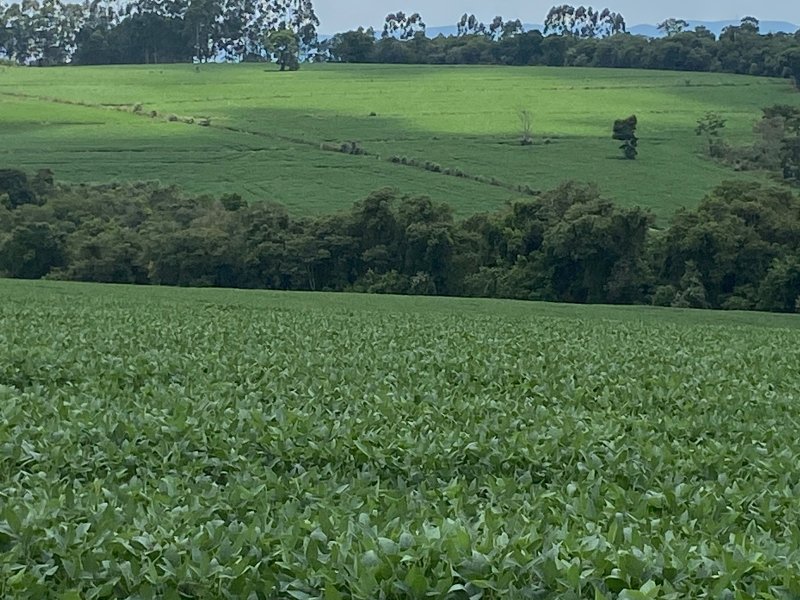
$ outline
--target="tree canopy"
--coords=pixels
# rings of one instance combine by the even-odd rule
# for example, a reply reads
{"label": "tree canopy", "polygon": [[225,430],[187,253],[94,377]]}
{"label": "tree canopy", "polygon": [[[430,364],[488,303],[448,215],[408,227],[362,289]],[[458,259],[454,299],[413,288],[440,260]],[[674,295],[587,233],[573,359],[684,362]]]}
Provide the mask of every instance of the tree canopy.
{"label": "tree canopy", "polygon": [[709,194],[695,210],[681,210],[666,228],[655,230],[652,216],[641,208],[617,206],[589,184],[568,183],[529,199],[515,201],[500,210],[456,221],[449,206],[388,189],[377,190],[345,212],[315,217],[295,217],[278,205],[263,202],[249,205],[232,193],[219,199],[188,197],[176,189],[150,184],[70,186],[53,182],[49,171],[31,177],[20,171],[0,171],[0,245],[0,275],[27,278],[52,277],[85,281],[307,290],[344,290],[384,293],[478,296],[588,303],[648,303],[703,308],[758,309],[783,312],[797,311],[800,298],[800,198],[789,189],[756,183],[726,183]]}

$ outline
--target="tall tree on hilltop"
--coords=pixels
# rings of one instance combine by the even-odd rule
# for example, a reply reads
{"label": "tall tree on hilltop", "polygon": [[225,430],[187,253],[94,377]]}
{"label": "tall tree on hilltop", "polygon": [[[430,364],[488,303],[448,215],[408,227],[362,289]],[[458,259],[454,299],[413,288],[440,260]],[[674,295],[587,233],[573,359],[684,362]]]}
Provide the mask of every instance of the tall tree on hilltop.
{"label": "tall tree on hilltop", "polygon": [[229,59],[243,60],[252,55],[259,54],[260,47],[258,38],[255,32],[259,18],[257,13],[255,0],[221,0],[221,21],[218,28],[217,51]]}
{"label": "tall tree on hilltop", "polygon": [[486,25],[478,20],[474,14],[470,14],[464,13],[457,24],[457,28],[458,36],[475,35],[484,34],[486,31]]}
{"label": "tall tree on hilltop", "polygon": [[488,27],[486,33],[492,40],[496,41],[513,37],[523,32],[524,30],[522,22],[518,19],[505,21],[502,16],[496,16]]}
{"label": "tall tree on hilltop", "polygon": [[424,33],[426,29],[426,25],[423,21],[420,13],[415,13],[408,15],[401,11],[395,13],[391,13],[386,16],[382,34],[382,38],[397,37],[402,40],[407,40],[412,38],[418,33]]}
{"label": "tall tree on hilltop", "polygon": [[28,63],[36,53],[36,49],[34,40],[35,16],[39,9],[38,3],[24,0],[20,3],[12,3],[5,11],[4,17],[5,23],[5,52],[9,57],[21,63]]}
{"label": "tall tree on hilltop", "polygon": [[468,15],[465,13],[457,24],[458,36],[475,35],[483,35],[494,41],[512,37],[524,32],[523,24],[519,19],[505,21],[502,16],[497,16],[487,25],[477,19],[474,14]]}
{"label": "tall tree on hilltop", "polygon": [[576,7],[567,4],[551,7],[545,22],[545,33],[551,33],[589,39],[607,37],[614,34],[626,32],[626,24],[623,16],[606,8],[600,11],[582,6]]}
{"label": "tall tree on hilltop", "polygon": [[6,50],[5,45],[9,36],[6,23],[6,8],[4,5],[0,5],[0,53],[6,54]]}
{"label": "tall tree on hilltop", "polygon": [[320,23],[315,11],[311,0],[262,0],[263,4],[262,12],[266,17],[266,28],[267,32],[277,31],[283,29],[289,30],[296,35],[300,49],[304,55],[310,55],[316,47],[318,42],[317,29]]}
{"label": "tall tree on hilltop", "polygon": [[668,18],[657,25],[658,30],[660,31],[668,37],[671,37],[688,29],[690,24],[686,20],[673,18]]}
{"label": "tall tree on hilltop", "polygon": [[740,26],[742,30],[757,34],[760,33],[760,20],[752,16],[746,16],[741,19]]}
{"label": "tall tree on hilltop", "polygon": [[219,43],[221,36],[221,28],[223,12],[223,8],[220,0],[191,0],[182,16],[188,39],[194,40],[194,50],[195,60],[199,62],[205,62],[216,55],[219,49]]}

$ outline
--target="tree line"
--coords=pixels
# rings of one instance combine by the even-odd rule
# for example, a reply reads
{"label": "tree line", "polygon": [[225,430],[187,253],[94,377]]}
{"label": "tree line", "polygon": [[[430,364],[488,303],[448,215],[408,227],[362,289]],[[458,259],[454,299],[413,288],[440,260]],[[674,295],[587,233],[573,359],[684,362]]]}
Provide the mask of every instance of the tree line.
{"label": "tree line", "polygon": [[23,0],[6,6],[0,4],[0,56],[21,64],[46,66],[69,63],[80,64],[121,64],[186,62],[224,59],[233,61],[260,60],[271,53],[270,35],[289,31],[299,53],[310,53],[316,45],[319,21],[311,0],[134,0],[127,2],[112,0],[88,0],[82,4],[53,0]]}
{"label": "tree line", "polygon": [[329,60],[357,63],[421,64],[477,64],[563,66],[652,69],[743,74],[762,76],[792,78],[800,85],[800,30],[794,34],[761,34],[758,20],[747,17],[738,25],[727,27],[719,37],[703,26],[689,32],[684,21],[672,19],[660,24],[665,37],[651,38],[626,33],[624,19],[615,13],[603,11],[582,19],[575,16],[568,6],[566,16],[552,10],[543,30],[524,31],[519,21],[505,21],[499,16],[488,26],[480,22],[472,15],[464,15],[457,25],[458,36],[428,38],[423,29],[407,30],[400,36],[386,35],[378,37],[373,30],[363,28],[338,34],[326,42],[324,49]]}
{"label": "tree line", "polygon": [[275,59],[283,69],[297,68],[302,60],[367,63],[410,64],[485,64],[611,67],[735,73],[800,79],[800,34],[761,34],[758,20],[748,16],[737,25],[727,27],[718,38],[703,26],[690,31],[686,20],[668,19],[659,25],[665,37],[652,39],[628,34],[624,16],[608,9],[596,10],[582,6],[556,5],[547,14],[543,30],[525,31],[521,20],[496,17],[489,23],[480,22],[474,15],[464,14],[456,23],[457,35],[428,38],[423,16],[399,11],[387,15],[381,32],[360,28],[320,41],[317,31],[320,23],[311,0],[131,0],[127,2],[96,0],[76,5],[59,0],[26,0],[0,7],[0,57],[28,65],[158,63],[222,60],[242,61]]}
{"label": "tree line", "polygon": [[785,312],[800,311],[800,200],[789,188],[757,183],[724,183],[703,199],[696,209],[677,211],[667,228],[655,229],[653,216],[642,208],[616,206],[590,185],[567,183],[533,198],[512,202],[497,211],[456,220],[450,206],[383,188],[354,204],[349,211],[314,217],[290,215],[282,205],[246,202],[235,193],[216,198],[185,195],[175,188],[148,183],[92,185],[57,184],[48,169],[31,176],[15,169],[0,171],[0,274],[11,277],[144,284],[472,296],[584,303],[644,304]]}

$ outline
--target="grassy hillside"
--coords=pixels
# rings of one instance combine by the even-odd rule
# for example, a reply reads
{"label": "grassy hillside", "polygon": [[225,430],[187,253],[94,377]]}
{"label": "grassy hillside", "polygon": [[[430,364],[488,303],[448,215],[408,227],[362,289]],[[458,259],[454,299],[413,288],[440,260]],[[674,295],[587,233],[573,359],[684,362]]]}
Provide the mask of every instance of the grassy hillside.
{"label": "grassy hillside", "polygon": [[0,280],[0,568],[0,595],[6,598],[81,597],[198,598],[628,598],[795,598],[800,590],[797,423],[800,419],[800,322],[794,317],[627,308],[548,306],[528,303],[122,287]]}
{"label": "grassy hillside", "polygon": [[[461,215],[495,207],[518,195],[517,186],[546,189],[568,178],[599,183],[604,192],[622,202],[646,205],[663,217],[678,207],[692,205],[707,191],[724,179],[745,177],[702,158],[702,141],[693,134],[696,120],[709,110],[727,117],[730,139],[746,140],[762,106],[779,103],[800,104],[800,97],[787,82],[739,76],[593,69],[325,65],[304,67],[300,72],[282,74],[265,65],[151,66],[0,70],[0,127],[3,133],[0,164],[26,168],[51,167],[66,180],[155,179],[180,185],[191,191],[217,194],[234,189],[252,200],[277,199],[299,213],[326,212],[346,205],[385,184],[452,203]],[[612,120],[635,112],[640,118],[641,156],[637,162],[623,161],[610,134]],[[396,155],[459,170],[481,181],[450,176],[389,162]],[[531,110],[537,143],[529,148],[518,146],[518,110]],[[321,150],[322,143],[335,145],[358,140],[369,156],[353,156]],[[168,116],[196,119],[194,124],[165,121]],[[132,108],[140,103],[141,114],[111,110]],[[211,127],[199,127],[197,118],[210,118]]]}

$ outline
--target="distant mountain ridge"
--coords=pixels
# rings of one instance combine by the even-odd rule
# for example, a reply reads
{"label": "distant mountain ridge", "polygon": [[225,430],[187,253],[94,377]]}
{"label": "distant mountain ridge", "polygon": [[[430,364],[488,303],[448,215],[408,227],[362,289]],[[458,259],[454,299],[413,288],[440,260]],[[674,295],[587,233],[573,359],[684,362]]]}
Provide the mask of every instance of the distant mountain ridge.
{"label": "distant mountain ridge", "polygon": [[[800,30],[800,26],[784,21],[760,21],[760,33],[794,33]],[[690,24],[690,30],[703,25],[718,37],[724,28],[733,25],[739,25],[740,21],[734,20],[708,21],[688,20]],[[628,28],[630,33],[636,35],[643,35],[649,37],[663,37],[662,32],[658,30],[657,25],[647,24],[640,24]],[[458,35],[457,25],[450,26],[440,26],[428,27],[426,32],[429,37],[436,37],[440,35],[449,36]],[[545,25],[525,23],[523,26],[526,31],[537,29],[542,31]]]}

